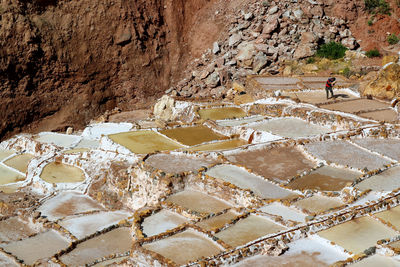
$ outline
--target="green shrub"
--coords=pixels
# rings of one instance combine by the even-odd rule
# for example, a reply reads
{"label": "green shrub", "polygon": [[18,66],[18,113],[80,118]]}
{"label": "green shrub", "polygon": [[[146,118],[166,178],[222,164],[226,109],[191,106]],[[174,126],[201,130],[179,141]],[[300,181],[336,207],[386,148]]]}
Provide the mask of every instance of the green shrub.
{"label": "green shrub", "polygon": [[382,56],[381,55],[378,49],[374,48],[376,49],[369,50],[366,52],[366,56],[369,58],[378,57]]}
{"label": "green shrub", "polygon": [[398,37],[394,34],[392,32],[392,34],[388,36],[387,40],[389,44],[393,45],[398,43],[399,41],[399,37]]}
{"label": "green shrub", "polygon": [[373,24],[373,22],[371,18],[370,20],[368,20],[367,24],[369,25],[367,26],[372,26]]}
{"label": "green shrub", "polygon": [[348,78],[355,73],[352,71],[351,70],[349,67],[347,67],[342,70],[342,74],[347,78]]}
{"label": "green shrub", "polygon": [[316,62],[315,58],[313,57],[311,57],[307,59],[306,62],[308,64],[312,64]]}
{"label": "green shrub", "polygon": [[346,47],[339,43],[334,42],[331,42],[321,45],[317,51],[316,55],[319,57],[321,57],[331,59],[336,59],[343,58],[347,49]]}
{"label": "green shrub", "polygon": [[365,7],[369,12],[373,13],[377,13],[389,15],[391,10],[390,5],[384,0],[364,0],[365,6]]}

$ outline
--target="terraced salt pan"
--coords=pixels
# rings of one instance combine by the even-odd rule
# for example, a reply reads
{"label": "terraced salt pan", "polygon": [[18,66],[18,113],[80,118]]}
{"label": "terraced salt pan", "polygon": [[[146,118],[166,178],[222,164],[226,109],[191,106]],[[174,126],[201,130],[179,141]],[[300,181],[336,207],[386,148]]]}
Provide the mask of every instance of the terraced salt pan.
{"label": "terraced salt pan", "polygon": [[2,246],[5,251],[10,253],[14,255],[19,259],[23,260],[26,265],[32,265],[36,260],[48,258],[56,254],[57,252],[66,248],[69,246],[69,240],[62,236],[57,232],[53,230],[49,230],[49,231],[42,233],[30,238],[19,241],[13,242],[6,245]]}
{"label": "terraced salt pan", "polygon": [[100,143],[100,141],[98,140],[96,140],[84,138],[73,148],[77,149],[81,148],[96,149],[99,147]]}
{"label": "terraced salt pan", "polygon": [[355,267],[375,267],[379,266],[392,267],[398,267],[400,266],[400,262],[397,261],[392,259],[392,258],[377,254],[371,256],[356,263],[348,265],[348,266]]}
{"label": "terraced salt pan", "polygon": [[381,219],[386,222],[388,222],[392,225],[398,230],[400,230],[400,206],[398,206],[396,207],[386,211],[380,212],[373,215]]}
{"label": "terraced salt pan", "polygon": [[216,216],[210,218],[202,221],[196,224],[197,225],[204,229],[208,231],[212,231],[220,228],[224,226],[228,223],[233,222],[231,221],[238,217],[239,213],[237,213],[231,210],[229,210],[229,211],[223,214]]}
{"label": "terraced salt pan", "polygon": [[98,259],[109,256],[113,254],[118,254],[125,253],[131,250],[132,242],[132,235],[129,228],[125,227],[121,227],[95,237],[77,245],[76,248],[67,254],[66,254],[59,258],[62,262],[68,266],[83,266],[87,264],[91,263]]}
{"label": "terraced salt pan", "polygon": [[130,256],[123,256],[125,257],[120,257],[103,261],[102,261],[99,263],[92,265],[90,266],[94,267],[98,267],[111,266],[114,264],[119,264],[126,259],[130,258],[128,257]]}
{"label": "terraced salt pan", "polygon": [[29,236],[34,234],[38,232],[37,231],[26,222],[22,221],[16,217],[12,217],[5,220],[0,221],[0,242],[5,242],[16,241],[24,238],[28,238]]}
{"label": "terraced salt pan", "polygon": [[363,191],[369,189],[373,190],[374,191],[384,191],[389,192],[394,190],[400,188],[400,166],[396,166],[396,167],[391,168],[377,175],[375,175],[371,177],[364,180],[358,184],[355,185],[356,188]]}
{"label": "terraced salt pan", "polygon": [[26,177],[23,175],[17,172],[12,169],[2,165],[0,165],[0,185],[4,185],[6,184],[19,182],[25,180]]}
{"label": "terraced salt pan", "polygon": [[305,145],[306,150],[318,158],[328,161],[336,163],[343,166],[347,165],[351,167],[361,169],[367,168],[370,170],[378,169],[382,167],[387,164],[390,164],[390,161],[357,147],[346,141],[335,140],[333,141],[327,141],[310,143]]}
{"label": "terraced salt pan", "polygon": [[339,191],[341,190],[356,179],[361,176],[361,172],[354,171],[346,169],[341,169],[328,166],[324,166],[304,176],[294,180],[286,186],[292,189],[303,190],[311,189],[313,190],[328,191]]}
{"label": "terraced salt pan", "polygon": [[21,266],[19,264],[15,262],[15,260],[5,253],[1,252],[0,253],[0,266],[15,267],[17,267]]}
{"label": "terraced salt pan", "polygon": [[104,229],[112,225],[118,224],[122,220],[128,218],[131,214],[127,212],[121,211],[114,211],[112,212],[101,212],[93,214],[77,217],[68,218],[63,220],[59,223],[62,226],[79,239],[81,239],[103,229]]}
{"label": "terraced salt pan", "polygon": [[161,233],[165,232],[190,221],[188,219],[180,215],[167,210],[161,210],[161,211],[149,217],[145,218],[142,224],[143,233],[149,236],[157,235]]}
{"label": "terraced salt pan", "polygon": [[217,121],[218,126],[222,126],[227,127],[225,126],[231,127],[238,126],[255,122],[259,121],[264,119],[266,117],[259,115],[255,115],[257,116],[253,116],[239,119],[233,120],[223,120]]}
{"label": "terraced salt pan", "polygon": [[205,142],[209,142],[215,140],[224,140],[229,138],[213,131],[209,128],[205,126],[195,126],[193,127],[181,127],[163,130],[159,132],[185,145],[190,146],[197,145]]}
{"label": "terraced salt pan", "polygon": [[197,157],[189,155],[181,154],[156,154],[147,158],[146,163],[147,164],[155,168],[163,171],[167,173],[179,173],[199,170],[200,168],[210,166],[208,165],[214,164],[218,162],[218,160],[211,158],[201,157]]}
{"label": "terraced salt pan", "polygon": [[333,246],[323,239],[315,235],[311,235],[311,236],[292,242],[288,244],[289,250],[282,255],[278,256],[270,256],[264,255],[254,256],[244,260],[232,266],[237,267],[244,267],[281,266],[310,267],[329,266],[338,261],[346,260],[350,255]]}
{"label": "terraced salt pan", "polygon": [[314,195],[314,196],[300,200],[294,203],[293,205],[300,209],[307,211],[310,213],[319,213],[327,211],[344,205],[344,201],[343,203],[339,198],[333,197],[329,197],[317,195]]}
{"label": "terraced salt pan", "polygon": [[281,199],[296,196],[293,192],[280,187],[272,183],[267,181],[262,178],[250,173],[244,169],[233,165],[226,165],[219,165],[212,168],[205,173],[210,176],[229,182],[243,189],[248,189],[252,190],[255,194],[262,198],[267,199]]}
{"label": "terraced salt pan", "polygon": [[359,114],[359,116],[365,118],[374,120],[378,121],[382,121],[392,123],[394,123],[398,121],[399,117],[398,113],[392,109],[387,109],[385,110],[375,111],[363,113]]}
{"label": "terraced salt pan", "polygon": [[35,137],[34,139],[39,142],[48,144],[52,144],[61,147],[68,148],[73,146],[77,144],[81,139],[81,137],[79,136],[62,134],[47,132],[49,133],[42,133]]}
{"label": "terraced salt pan", "polygon": [[285,182],[289,179],[305,171],[308,171],[317,165],[308,159],[295,147],[278,147],[272,149],[264,148],[245,151],[240,151],[232,153],[227,153],[226,158],[230,161],[245,166],[253,172],[265,178],[278,181],[279,182]]}
{"label": "terraced salt pan", "polygon": [[90,139],[99,139],[103,136],[116,134],[119,133],[127,132],[131,130],[133,126],[131,123],[100,123],[98,124],[94,124],[90,125],[83,130],[82,136],[87,138]]}
{"label": "terraced salt pan", "polygon": [[266,131],[279,136],[290,138],[306,137],[311,136],[323,134],[327,133],[332,132],[332,129],[325,127],[309,123],[300,119],[294,118],[280,118],[276,119],[272,119],[267,121],[251,124],[247,126],[252,129],[262,131]]}
{"label": "terraced salt pan", "polygon": [[186,190],[175,194],[167,198],[166,201],[191,210],[202,213],[217,213],[223,210],[227,209],[232,207],[228,203],[216,198],[201,192],[189,190]]}
{"label": "terraced salt pan", "polygon": [[185,231],[174,235],[148,244],[143,245],[144,248],[155,252],[175,262],[176,264],[181,265],[188,263],[189,261],[193,261],[202,257],[208,257],[219,253],[222,251],[220,247],[210,239],[204,235],[203,235],[192,230],[187,230]]}
{"label": "terraced salt pan", "polygon": [[100,204],[88,196],[77,192],[68,191],[66,192],[61,192],[56,196],[45,201],[38,209],[42,215],[46,216],[50,221],[55,221],[62,218],[76,214],[93,211],[99,211],[105,209]]}
{"label": "terraced salt pan", "polygon": [[359,138],[351,140],[356,144],[368,149],[389,157],[396,160],[400,160],[400,140],[398,139],[388,139],[368,138]]}
{"label": "terraced salt pan", "polygon": [[232,265],[232,267],[259,267],[270,266],[305,267],[328,267],[329,265],[317,259],[317,253],[310,254],[308,253],[300,253],[302,254],[288,256],[284,254],[280,256],[275,256],[259,255],[247,258],[244,258],[244,260],[236,264]]}
{"label": "terraced salt pan", "polygon": [[229,119],[242,118],[246,116],[246,112],[242,109],[237,107],[223,107],[221,108],[201,109],[198,112],[200,116],[201,119],[210,120],[220,120]]}
{"label": "terraced salt pan", "polygon": [[24,153],[26,154],[21,154],[13,157],[5,161],[4,160],[4,164],[8,165],[8,166],[13,168],[23,173],[26,173],[27,171],[28,166],[30,162],[34,157],[32,154]]}
{"label": "terraced salt pan", "polygon": [[319,232],[318,235],[324,238],[334,242],[347,250],[356,254],[360,253],[372,246],[374,246],[378,240],[389,238],[393,237],[397,235],[396,231],[395,231],[374,219],[370,217],[366,216],[365,217],[357,218],[347,222],[335,226],[326,230]]}
{"label": "terraced salt pan", "polygon": [[16,152],[13,150],[6,150],[0,149],[0,162],[14,154]]}
{"label": "terraced salt pan", "polygon": [[358,99],[356,100],[347,101],[330,104],[322,105],[319,107],[326,109],[344,112],[350,113],[354,113],[379,109],[388,108],[390,107],[390,104],[381,102],[380,101],[365,99]]}
{"label": "terraced salt pan", "polygon": [[44,167],[40,176],[41,179],[49,183],[76,183],[85,181],[85,176],[84,172],[80,168],[70,165],[65,164],[58,162],[51,162]]}
{"label": "terraced salt pan", "polygon": [[[302,81],[307,82],[319,82],[326,83],[327,80],[332,77],[324,76],[302,76],[301,79]],[[340,77],[336,77],[336,82],[338,83],[345,82],[345,80],[344,79]]]}
{"label": "terraced salt pan", "polygon": [[[324,103],[329,101],[333,101],[331,99],[327,100],[326,97],[326,91],[324,90],[314,90],[312,91],[288,92],[283,93],[283,96],[287,96],[293,99],[298,99],[302,102],[304,103],[317,104]],[[339,90],[334,90],[335,98],[336,100],[345,99],[358,99],[359,97],[353,94],[348,90],[338,89]]]}
{"label": "terraced salt pan", "polygon": [[260,216],[250,215],[250,216],[237,222],[233,225],[222,231],[214,235],[219,238],[225,242],[233,247],[236,247],[242,245],[266,235],[276,233],[285,229],[284,227],[280,226],[269,220]]}
{"label": "terraced salt pan", "polygon": [[117,134],[109,135],[109,138],[116,143],[121,145],[125,147],[134,153],[140,154],[144,154],[153,153],[157,151],[169,151],[184,147],[182,145],[159,134],[155,132],[148,130],[144,131],[140,131],[126,132]]}
{"label": "terraced salt pan", "polygon": [[273,203],[265,206],[259,209],[259,210],[269,214],[281,216],[284,220],[288,221],[289,220],[297,222],[304,223],[306,215],[303,213],[294,209],[281,204],[276,202]]}
{"label": "terraced salt pan", "polygon": [[241,139],[233,139],[231,140],[221,141],[204,144],[202,144],[185,149],[183,150],[188,151],[205,151],[203,152],[210,151],[214,151],[231,150],[235,148],[237,148],[241,146],[248,145],[248,142],[245,141]]}

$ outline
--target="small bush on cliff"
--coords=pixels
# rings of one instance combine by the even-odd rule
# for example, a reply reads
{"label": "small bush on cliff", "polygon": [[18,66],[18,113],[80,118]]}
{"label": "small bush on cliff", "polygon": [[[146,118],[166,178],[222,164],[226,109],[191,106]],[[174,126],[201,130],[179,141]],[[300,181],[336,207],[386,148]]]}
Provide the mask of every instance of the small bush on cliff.
{"label": "small bush on cliff", "polygon": [[368,50],[365,55],[369,58],[378,57],[382,56],[381,55],[378,49],[374,48],[376,49]]}
{"label": "small bush on cliff", "polygon": [[391,11],[390,5],[384,0],[364,0],[366,10],[367,10],[372,13],[378,13],[387,15],[391,15],[390,11]]}
{"label": "small bush on cliff", "polygon": [[387,40],[389,44],[393,45],[398,43],[399,41],[399,37],[398,37],[394,34],[392,32],[392,34],[388,36]]}
{"label": "small bush on cliff", "polygon": [[324,44],[318,48],[316,55],[319,57],[331,59],[336,59],[343,58],[347,49],[346,47],[339,43],[334,42],[330,42],[326,44]]}

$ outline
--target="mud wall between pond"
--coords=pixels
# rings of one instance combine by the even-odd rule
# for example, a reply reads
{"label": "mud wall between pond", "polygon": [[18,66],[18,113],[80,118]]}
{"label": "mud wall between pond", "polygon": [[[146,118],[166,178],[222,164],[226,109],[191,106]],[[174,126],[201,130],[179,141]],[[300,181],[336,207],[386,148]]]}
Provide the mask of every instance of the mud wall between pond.
{"label": "mud wall between pond", "polygon": [[[198,13],[204,8],[216,1],[210,0],[117,0],[113,1],[103,0],[96,1],[82,0],[75,1],[57,0],[24,1],[0,0],[0,140],[21,131],[64,130],[67,126],[81,127],[94,117],[117,106],[123,109],[148,107],[150,102],[160,96],[175,80],[179,80],[182,71],[194,51],[189,51],[188,36]],[[209,42],[197,43],[196,49],[204,51]]]}

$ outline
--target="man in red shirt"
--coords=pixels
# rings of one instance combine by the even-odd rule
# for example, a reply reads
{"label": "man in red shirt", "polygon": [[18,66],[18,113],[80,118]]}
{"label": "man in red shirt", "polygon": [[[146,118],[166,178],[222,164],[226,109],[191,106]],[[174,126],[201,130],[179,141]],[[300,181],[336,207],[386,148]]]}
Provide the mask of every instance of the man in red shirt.
{"label": "man in red shirt", "polygon": [[333,78],[329,78],[326,83],[326,89],[325,87],[326,91],[327,99],[329,99],[329,91],[331,94],[332,99],[334,97],[333,90],[333,86],[334,86],[336,82],[336,78],[332,77]]}

